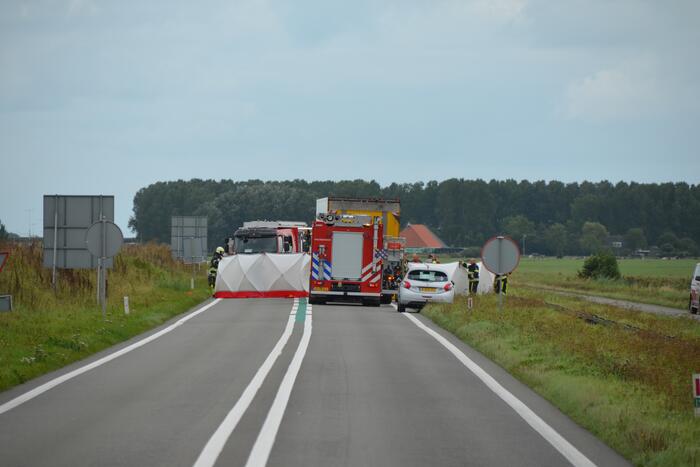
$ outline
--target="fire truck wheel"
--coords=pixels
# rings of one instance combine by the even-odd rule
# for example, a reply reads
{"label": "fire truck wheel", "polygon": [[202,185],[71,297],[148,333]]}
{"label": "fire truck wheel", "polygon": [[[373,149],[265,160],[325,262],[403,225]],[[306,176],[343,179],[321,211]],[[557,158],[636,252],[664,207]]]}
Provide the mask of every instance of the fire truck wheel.
{"label": "fire truck wheel", "polygon": [[406,311],[406,306],[402,304],[399,303],[397,307],[398,312],[402,313]]}
{"label": "fire truck wheel", "polygon": [[390,304],[392,301],[392,295],[388,294],[382,294],[381,297],[381,304]]}

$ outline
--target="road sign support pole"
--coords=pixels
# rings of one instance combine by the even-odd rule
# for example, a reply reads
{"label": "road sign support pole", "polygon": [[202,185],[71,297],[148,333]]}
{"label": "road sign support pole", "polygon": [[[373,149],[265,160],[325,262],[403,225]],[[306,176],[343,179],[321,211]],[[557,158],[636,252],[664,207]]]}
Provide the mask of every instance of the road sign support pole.
{"label": "road sign support pole", "polygon": [[52,287],[56,293],[56,272],[57,250],[58,214],[58,195],[56,195],[55,198],[54,226],[53,249],[53,254],[52,277]]}
{"label": "road sign support pole", "polygon": [[97,265],[96,286],[96,301],[98,305],[100,302],[100,297],[101,291],[100,293],[101,281],[101,260],[99,257],[97,260]]}
{"label": "road sign support pole", "polygon": [[103,320],[106,320],[106,269],[105,265],[106,259],[106,229],[104,216],[102,216],[100,220],[101,222],[102,246],[102,252],[101,256],[102,270],[101,293],[101,300],[102,312]]}
{"label": "road sign support pole", "polygon": [[[498,268],[500,272],[503,268],[503,244],[504,238],[501,236],[497,237],[498,247]],[[500,312],[502,312],[503,296],[503,276],[498,278],[499,284],[499,289],[498,310]]]}

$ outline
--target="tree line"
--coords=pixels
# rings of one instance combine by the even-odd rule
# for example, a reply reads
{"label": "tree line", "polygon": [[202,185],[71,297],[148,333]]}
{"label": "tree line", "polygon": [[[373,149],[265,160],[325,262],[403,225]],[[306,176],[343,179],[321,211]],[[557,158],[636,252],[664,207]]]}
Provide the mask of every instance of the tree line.
{"label": "tree line", "polygon": [[597,182],[567,183],[556,181],[475,180],[451,179],[440,182],[393,183],[383,187],[374,181],[356,180],[307,182],[303,180],[275,181],[250,180],[246,181],[192,179],[155,183],[139,190],[134,199],[133,215],[128,223],[141,241],[170,242],[170,216],[175,215],[195,215],[208,217],[209,245],[218,245],[247,220],[297,220],[310,222],[315,218],[315,199],[328,196],[341,196],[400,199],[402,226],[412,223],[426,224],[448,245],[458,247],[476,247],[495,234],[505,234],[525,243],[526,253],[535,252],[548,255],[587,254],[617,242],[622,243],[621,253],[652,248],[661,254],[694,256],[699,254],[697,241],[700,237],[700,186],[683,183],[650,184]]}

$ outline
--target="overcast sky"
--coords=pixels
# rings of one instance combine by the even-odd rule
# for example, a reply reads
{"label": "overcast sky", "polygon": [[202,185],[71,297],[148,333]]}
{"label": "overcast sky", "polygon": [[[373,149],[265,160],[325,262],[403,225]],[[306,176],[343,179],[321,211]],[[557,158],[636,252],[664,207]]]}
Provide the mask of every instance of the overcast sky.
{"label": "overcast sky", "polygon": [[443,180],[450,177],[578,181],[700,182],[700,0],[587,0],[271,1],[261,0],[181,2],[173,1],[1,0],[0,11],[0,220],[14,233],[40,232],[42,194],[115,194],[118,223],[125,232],[135,191],[157,181],[197,178],[265,179],[375,179],[380,183]]}

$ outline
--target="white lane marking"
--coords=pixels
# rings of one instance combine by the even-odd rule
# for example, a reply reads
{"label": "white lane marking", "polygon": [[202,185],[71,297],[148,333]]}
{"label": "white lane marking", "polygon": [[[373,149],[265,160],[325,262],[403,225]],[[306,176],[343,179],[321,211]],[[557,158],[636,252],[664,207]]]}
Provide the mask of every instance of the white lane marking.
{"label": "white lane marking", "polygon": [[259,389],[291,336],[298,308],[298,299],[294,299],[294,303],[285,328],[279,340],[258,370],[236,403],[226,416],[220,425],[211,437],[201,452],[193,467],[209,467],[213,466],[231,434],[250,405]]}
{"label": "white lane marking", "polygon": [[312,331],[312,324],[311,305],[307,305],[307,315],[305,319],[303,334],[299,345],[281,383],[276,396],[250,454],[245,467],[264,467],[267,463],[270,454],[293,388],[296,379],[309,344]]}
{"label": "white lane marking", "polygon": [[218,303],[222,299],[216,299],[210,303],[186,316],[169,326],[141,340],[91,363],[49,381],[9,401],[4,404],[0,405],[0,414],[4,413],[30,400],[55,387],[69,380],[89,371],[136,349],[170,332],[183,324],[187,321],[197,316]]}
{"label": "white lane marking", "polygon": [[557,450],[573,465],[579,467],[595,467],[595,464],[579,451],[527,406],[501,385],[491,376],[454,345],[438,333],[428,327],[410,313],[404,313],[405,316],[434,338],[446,348],[465,366],[473,373],[490,389],[514,410],[536,431]]}

